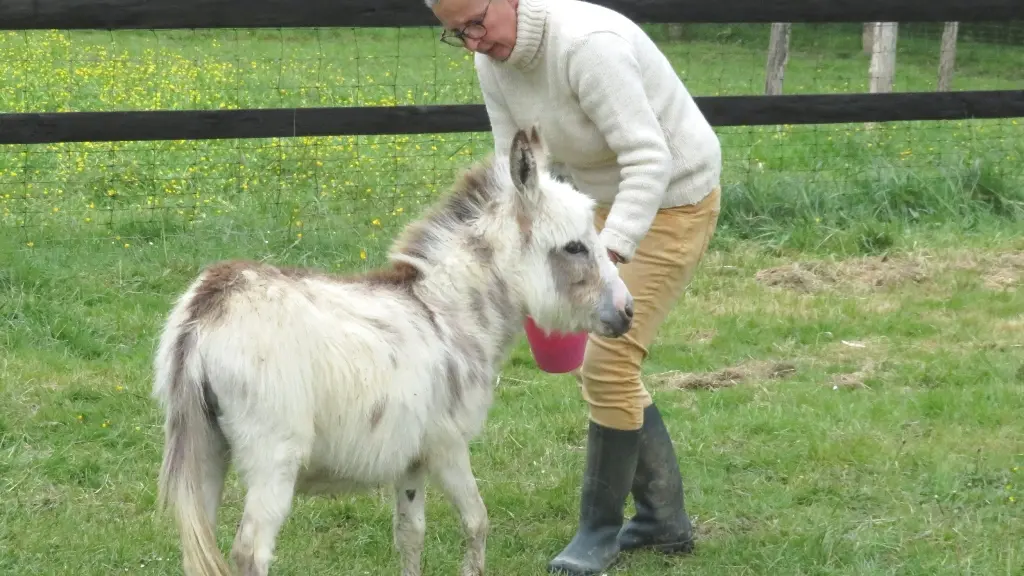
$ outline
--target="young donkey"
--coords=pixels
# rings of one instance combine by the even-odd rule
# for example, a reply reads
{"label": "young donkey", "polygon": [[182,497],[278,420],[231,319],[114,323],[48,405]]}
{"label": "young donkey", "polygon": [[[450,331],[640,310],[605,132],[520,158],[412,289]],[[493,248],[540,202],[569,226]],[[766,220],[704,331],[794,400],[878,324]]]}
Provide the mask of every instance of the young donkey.
{"label": "young donkey", "polygon": [[247,487],[243,514],[230,555],[244,576],[267,576],[279,531],[290,511],[294,493],[333,493],[385,484],[394,486],[393,532],[405,576],[419,575],[425,531],[424,486],[427,477],[437,484],[460,515],[467,545],[461,574],[483,575],[488,519],[470,464],[469,442],[482,429],[492,400],[492,383],[528,313],[543,328],[565,331],[585,330],[616,338],[631,327],[632,299],[594,229],[592,200],[549,175],[538,133],[517,132],[507,158],[492,158],[469,169],[450,195],[404,231],[392,249],[390,267],[359,277],[342,277],[251,262],[227,261],[206,268],[174,305],[159,342],[153,395],[166,411],[164,456],[159,478],[160,506],[173,506],[179,527],[186,575],[215,576],[230,574],[213,535],[226,471],[232,461]]}

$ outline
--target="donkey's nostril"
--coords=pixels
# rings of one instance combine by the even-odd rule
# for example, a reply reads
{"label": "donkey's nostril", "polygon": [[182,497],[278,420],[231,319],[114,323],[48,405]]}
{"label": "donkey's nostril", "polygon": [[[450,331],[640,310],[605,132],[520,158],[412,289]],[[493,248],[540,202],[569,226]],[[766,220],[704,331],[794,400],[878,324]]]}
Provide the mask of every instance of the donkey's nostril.
{"label": "donkey's nostril", "polygon": [[633,310],[633,304],[632,302],[628,302],[624,308],[624,312],[627,318],[632,319],[634,311]]}

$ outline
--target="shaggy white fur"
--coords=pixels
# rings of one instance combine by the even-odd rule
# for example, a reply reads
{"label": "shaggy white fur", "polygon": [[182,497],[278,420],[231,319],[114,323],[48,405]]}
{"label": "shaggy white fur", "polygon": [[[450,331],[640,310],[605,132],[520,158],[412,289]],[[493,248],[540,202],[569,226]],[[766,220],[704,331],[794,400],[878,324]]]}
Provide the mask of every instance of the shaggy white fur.
{"label": "shaggy white fur", "polygon": [[468,443],[483,427],[492,399],[492,384],[528,313],[543,328],[564,331],[586,330],[616,337],[630,329],[633,301],[593,226],[593,202],[568,184],[550,178],[538,133],[518,132],[507,158],[478,163],[465,174],[451,195],[406,229],[393,248],[391,267],[355,278],[243,261],[222,262],[205,269],[177,301],[167,321],[156,352],[154,395],[166,412],[164,458],[159,480],[161,505],[173,505],[181,535],[186,575],[221,576],[230,572],[213,536],[225,473],[233,462],[248,490],[231,557],[244,576],[267,576],[277,535],[289,512],[294,494],[357,490],[383,484],[395,487],[394,534],[405,576],[419,575],[425,529],[424,482],[429,474],[458,510],[468,543],[461,574],[483,575],[488,518],[471,469]]}

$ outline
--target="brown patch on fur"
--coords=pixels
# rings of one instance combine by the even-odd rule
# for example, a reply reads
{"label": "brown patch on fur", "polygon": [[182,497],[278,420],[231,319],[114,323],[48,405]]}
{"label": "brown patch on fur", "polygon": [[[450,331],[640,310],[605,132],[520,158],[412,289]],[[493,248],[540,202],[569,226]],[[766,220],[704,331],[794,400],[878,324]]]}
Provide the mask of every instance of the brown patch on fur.
{"label": "brown patch on fur", "polygon": [[787,378],[796,373],[796,365],[786,362],[753,362],[739,366],[727,368],[719,371],[707,373],[689,373],[674,371],[651,375],[647,378],[653,385],[666,388],[687,389],[701,389],[710,390],[729,387],[748,380],[774,380]]}
{"label": "brown patch on fur", "polygon": [[352,282],[363,282],[373,286],[389,287],[406,291],[407,295],[418,303],[433,326],[437,327],[436,315],[413,290],[414,284],[421,279],[421,273],[416,267],[406,262],[393,262],[390,267],[385,267],[370,271],[358,276],[349,277],[341,280]]}
{"label": "brown patch on fur", "polygon": [[405,290],[410,298],[416,301],[426,315],[431,324],[436,328],[437,323],[435,314],[413,290],[413,286],[421,277],[420,271],[414,266],[406,262],[395,262],[389,267],[370,271],[360,276],[352,277],[350,281],[358,281],[365,282],[373,286],[382,286]]}
{"label": "brown patch on fur", "polygon": [[211,265],[204,273],[203,280],[196,290],[187,308],[188,322],[192,323],[201,320],[214,321],[222,317],[225,312],[225,302],[230,295],[245,284],[241,275],[245,270],[257,270],[262,266],[255,262],[243,260],[230,260]]}
{"label": "brown patch on fur", "polygon": [[356,277],[358,280],[366,282],[372,285],[381,285],[402,288],[406,288],[420,278],[420,272],[417,268],[406,262],[394,262],[391,266],[370,271],[360,277]]}
{"label": "brown patch on fur", "polygon": [[384,399],[379,399],[374,404],[371,410],[370,419],[370,426],[372,432],[379,424],[383,416],[386,405]]}
{"label": "brown patch on fur", "polygon": [[282,266],[272,267],[268,265],[263,267],[264,271],[272,269],[277,271],[282,276],[289,279],[298,281],[310,279],[317,279],[329,281],[338,281],[337,277],[316,269],[292,266]]}

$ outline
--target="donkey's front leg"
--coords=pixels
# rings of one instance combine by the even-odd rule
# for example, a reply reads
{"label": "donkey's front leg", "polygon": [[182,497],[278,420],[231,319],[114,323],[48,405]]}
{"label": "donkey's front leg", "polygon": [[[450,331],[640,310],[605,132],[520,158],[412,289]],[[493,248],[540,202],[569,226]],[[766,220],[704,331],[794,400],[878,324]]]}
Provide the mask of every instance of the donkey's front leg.
{"label": "donkey's front leg", "polygon": [[395,545],[398,550],[402,567],[402,576],[421,576],[421,558],[424,545],[425,531],[425,474],[421,466],[415,465],[394,485],[394,493],[393,536]]}
{"label": "donkey's front leg", "polygon": [[462,576],[482,576],[484,572],[486,541],[489,529],[487,510],[478,490],[476,480],[471,469],[469,447],[464,443],[453,442],[433,454],[429,465],[432,476],[460,516],[467,546],[461,573]]}

